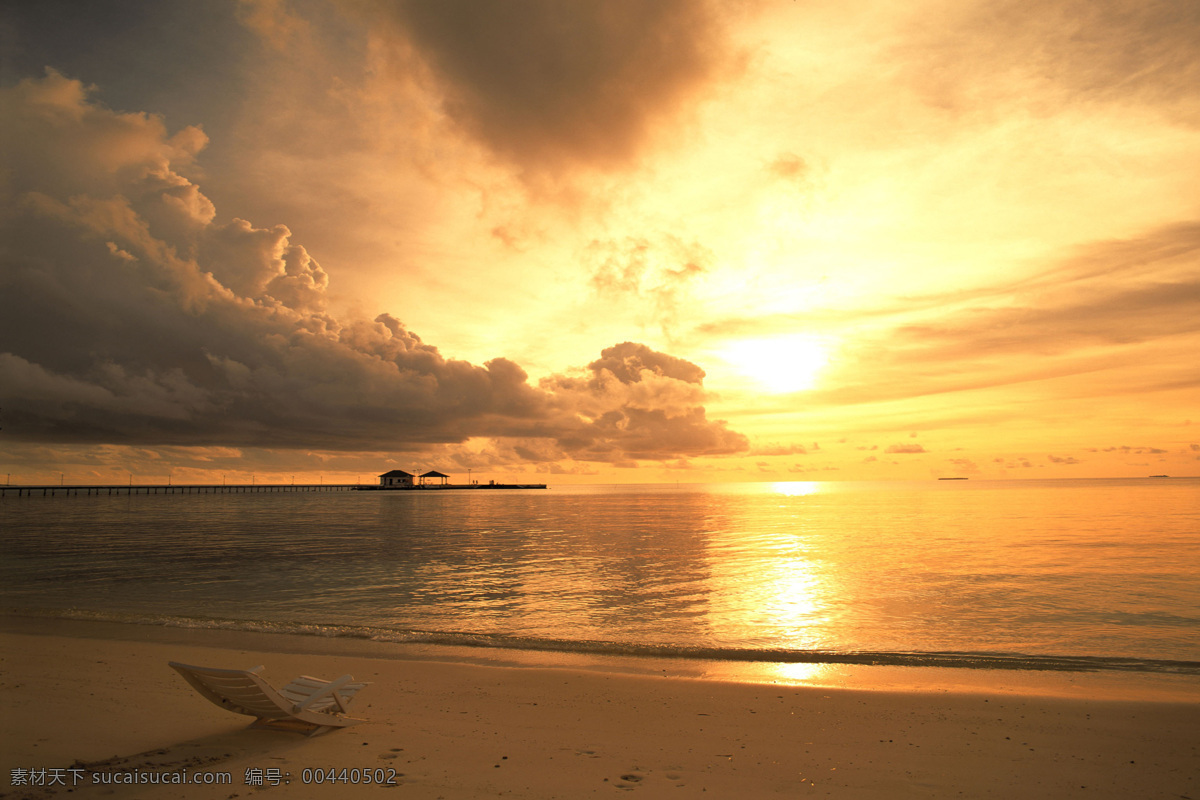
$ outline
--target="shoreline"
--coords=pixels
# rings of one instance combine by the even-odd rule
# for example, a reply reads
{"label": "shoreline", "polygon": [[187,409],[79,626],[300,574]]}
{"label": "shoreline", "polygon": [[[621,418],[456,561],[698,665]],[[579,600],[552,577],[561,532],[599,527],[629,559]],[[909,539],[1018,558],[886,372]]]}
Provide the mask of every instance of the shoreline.
{"label": "shoreline", "polygon": [[[11,770],[91,764],[97,775],[140,771],[221,770],[232,774],[233,786],[125,786],[120,796],[225,798],[263,788],[245,785],[247,770],[274,768],[292,774],[289,797],[375,796],[387,786],[301,783],[303,768],[393,768],[407,797],[462,798],[499,795],[534,798],[608,796],[618,788],[671,797],[902,797],[906,796],[1157,797],[1197,796],[1200,695],[1185,693],[1122,693],[1088,675],[1023,686],[922,683],[899,667],[872,668],[834,687],[800,675],[753,682],[713,666],[638,659],[528,659],[529,654],[457,653],[453,649],[246,632],[4,618],[0,633],[5,699],[2,739],[6,797],[52,797],[72,787],[72,796],[111,793],[113,786],[12,787]],[[195,694],[165,663],[170,660],[232,669],[266,664],[265,678],[278,687],[300,673],[332,678],[345,673],[370,682],[351,711],[370,722],[313,738],[245,728],[250,719],[224,711]],[[922,681],[949,671],[923,670]]]}
{"label": "shoreline", "polygon": [[785,685],[866,691],[885,690],[911,692],[985,692],[997,694],[1200,703],[1200,677],[1194,674],[1125,670],[968,666],[939,666],[881,663],[869,664],[838,659],[827,662],[726,659],[592,650],[548,649],[419,641],[408,642],[321,633],[319,629],[307,633],[188,625],[134,620],[81,619],[0,612],[0,632],[153,642],[279,653],[350,656],[514,668],[564,668],[591,672],[756,684]]}

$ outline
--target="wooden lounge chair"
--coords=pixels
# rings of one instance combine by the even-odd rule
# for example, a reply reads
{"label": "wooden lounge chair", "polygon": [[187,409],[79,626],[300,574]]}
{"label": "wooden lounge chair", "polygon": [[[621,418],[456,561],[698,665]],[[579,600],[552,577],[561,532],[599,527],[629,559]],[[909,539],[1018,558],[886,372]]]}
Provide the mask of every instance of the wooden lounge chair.
{"label": "wooden lounge chair", "polygon": [[311,736],[334,728],[351,726],[365,720],[345,716],[349,703],[356,693],[368,684],[354,681],[349,674],[330,682],[304,675],[277,691],[258,675],[265,667],[259,666],[249,670],[205,668],[169,661],[169,666],[176,670],[202,695],[215,704],[230,711],[255,717],[251,727],[299,732]]}

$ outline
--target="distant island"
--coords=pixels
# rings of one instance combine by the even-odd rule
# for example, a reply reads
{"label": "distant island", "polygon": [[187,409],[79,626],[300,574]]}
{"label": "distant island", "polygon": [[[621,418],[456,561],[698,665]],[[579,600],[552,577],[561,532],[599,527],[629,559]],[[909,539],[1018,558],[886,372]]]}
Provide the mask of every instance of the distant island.
{"label": "distant island", "polygon": [[968,480],[968,477],[939,477],[938,480],[943,481],[951,481],[964,480]]}

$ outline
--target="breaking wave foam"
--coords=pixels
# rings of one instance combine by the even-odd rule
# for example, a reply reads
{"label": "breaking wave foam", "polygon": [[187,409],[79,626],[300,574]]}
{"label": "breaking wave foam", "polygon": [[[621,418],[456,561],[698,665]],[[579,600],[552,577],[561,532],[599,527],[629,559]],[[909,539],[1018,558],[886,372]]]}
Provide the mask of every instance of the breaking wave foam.
{"label": "breaking wave foam", "polygon": [[1104,656],[1045,655],[1001,652],[930,652],[791,650],[540,638],[476,632],[438,631],[362,626],[120,613],[83,610],[8,609],[6,615],[182,628],[221,630],[364,640],[398,644],[416,644],[599,655],[709,661],[921,667],[1072,672],[1124,672],[1165,674],[1200,677],[1200,661],[1190,661]]}

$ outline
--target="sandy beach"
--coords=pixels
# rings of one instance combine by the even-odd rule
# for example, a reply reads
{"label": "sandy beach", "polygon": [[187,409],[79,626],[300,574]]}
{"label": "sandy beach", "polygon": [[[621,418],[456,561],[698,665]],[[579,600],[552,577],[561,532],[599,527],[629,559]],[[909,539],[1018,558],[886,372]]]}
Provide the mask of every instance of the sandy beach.
{"label": "sandy beach", "polygon": [[[234,798],[265,791],[297,797],[554,798],[619,796],[626,791],[646,797],[833,797],[1200,798],[1200,703],[1185,698],[1172,701],[1063,697],[1008,692],[868,691],[634,675],[583,669],[509,667],[398,657],[397,653],[320,641],[321,652],[289,644],[297,638],[201,631],[165,633],[143,626],[78,627],[68,635],[5,631],[0,638],[2,658],[4,798],[78,796]],[[246,728],[249,719],[222,710],[200,697],[166,663],[172,660],[209,666],[248,668],[263,663],[267,680],[279,686],[301,673],[331,678],[347,673],[370,683],[355,704],[366,723],[312,738]],[[180,774],[192,780],[227,772],[228,782],[215,785],[112,785],[141,773]],[[317,782],[316,769],[339,778],[344,767],[347,781],[369,774],[394,779],[394,785]]]}

